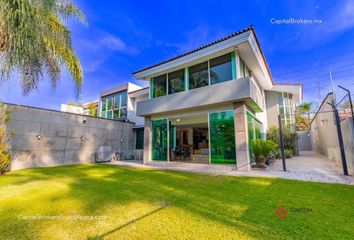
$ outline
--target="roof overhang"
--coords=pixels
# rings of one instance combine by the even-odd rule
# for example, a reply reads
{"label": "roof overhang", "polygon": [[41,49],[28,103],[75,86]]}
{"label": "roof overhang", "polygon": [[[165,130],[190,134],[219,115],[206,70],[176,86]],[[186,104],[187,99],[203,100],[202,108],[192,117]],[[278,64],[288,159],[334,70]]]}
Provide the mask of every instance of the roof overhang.
{"label": "roof overhang", "polygon": [[299,103],[302,101],[303,97],[303,85],[301,84],[288,84],[283,83],[283,84],[275,84],[271,90],[277,92],[285,92],[290,93],[293,95],[293,99],[298,103]]}
{"label": "roof overhang", "polygon": [[149,87],[145,88],[143,88],[139,90],[133,91],[128,93],[130,97],[134,98],[139,97],[144,95],[148,95],[149,93]]}
{"label": "roof overhang", "polygon": [[264,57],[252,27],[250,29],[234,36],[210,45],[207,47],[201,47],[200,49],[173,59],[142,70],[134,73],[133,76],[140,80],[149,80],[150,78],[176,70],[194,65],[205,61],[211,58],[217,57],[237,49],[242,58],[253,71],[253,73],[263,88],[267,90],[270,90],[274,84]]}

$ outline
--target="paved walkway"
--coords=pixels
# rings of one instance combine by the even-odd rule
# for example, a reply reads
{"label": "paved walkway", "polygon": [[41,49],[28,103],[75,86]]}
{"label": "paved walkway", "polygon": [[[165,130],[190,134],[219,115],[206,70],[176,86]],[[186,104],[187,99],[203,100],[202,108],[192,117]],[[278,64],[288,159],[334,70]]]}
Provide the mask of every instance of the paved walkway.
{"label": "paved walkway", "polygon": [[235,171],[235,169],[229,166],[225,166],[201,164],[183,163],[178,162],[162,163],[156,163],[149,165],[143,165],[141,161],[131,160],[133,161],[122,161],[107,163],[109,164],[142,168],[150,168],[168,170],[181,171],[211,174],[221,174],[235,176],[266,177],[280,178],[296,180],[310,181],[314,182],[335,183],[354,185],[354,176],[344,176],[341,170],[341,166],[336,166],[333,162],[328,160],[326,157],[314,152],[309,151],[307,152],[301,152],[300,156],[289,159],[286,159],[287,168],[286,172],[282,171],[282,161],[278,160],[266,170],[239,171]]}

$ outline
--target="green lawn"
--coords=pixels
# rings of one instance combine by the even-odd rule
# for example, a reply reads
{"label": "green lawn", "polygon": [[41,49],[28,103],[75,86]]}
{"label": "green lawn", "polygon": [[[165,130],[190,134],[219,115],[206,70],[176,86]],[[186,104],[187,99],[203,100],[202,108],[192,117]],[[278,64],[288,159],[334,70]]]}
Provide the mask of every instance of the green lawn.
{"label": "green lawn", "polygon": [[[354,186],[313,183],[276,179],[232,177],[216,175],[205,175],[148,169],[136,169],[105,165],[79,165],[14,171],[0,177],[0,239],[185,239],[354,239]],[[275,214],[276,208],[282,204],[287,208],[287,216],[281,220]],[[294,208],[305,208],[312,211],[294,212]],[[92,215],[95,219],[82,219]],[[68,219],[72,216],[78,219]]]}

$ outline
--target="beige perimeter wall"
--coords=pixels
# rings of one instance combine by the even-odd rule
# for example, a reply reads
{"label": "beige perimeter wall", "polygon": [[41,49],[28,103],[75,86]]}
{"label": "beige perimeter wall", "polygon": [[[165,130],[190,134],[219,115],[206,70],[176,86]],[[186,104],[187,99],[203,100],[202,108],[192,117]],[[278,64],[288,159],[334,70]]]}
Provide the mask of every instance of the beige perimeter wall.
{"label": "beige perimeter wall", "polygon": [[[131,158],[135,145],[134,133],[132,129],[134,124],[79,115],[54,111],[13,105],[3,105],[0,109],[0,114],[5,114],[6,110],[10,111],[11,120],[6,124],[0,123],[10,135],[11,132],[10,144],[12,157],[12,169],[17,169],[60,165],[71,164],[91,163],[94,162],[94,157],[100,146],[110,146],[113,152],[124,152],[125,158]],[[40,140],[37,139],[37,135],[41,136]]]}
{"label": "beige perimeter wall", "polygon": [[[336,127],[334,114],[331,110],[332,108],[327,102],[331,103],[333,98],[333,94],[329,94],[321,106],[318,113],[313,120],[311,124],[311,139],[313,150],[327,156],[330,160],[335,161],[336,165],[342,166],[342,162],[341,158],[337,131]],[[353,141],[354,135],[354,131],[351,117],[341,122],[341,129],[343,137],[344,146],[349,174],[354,175],[354,145]]]}

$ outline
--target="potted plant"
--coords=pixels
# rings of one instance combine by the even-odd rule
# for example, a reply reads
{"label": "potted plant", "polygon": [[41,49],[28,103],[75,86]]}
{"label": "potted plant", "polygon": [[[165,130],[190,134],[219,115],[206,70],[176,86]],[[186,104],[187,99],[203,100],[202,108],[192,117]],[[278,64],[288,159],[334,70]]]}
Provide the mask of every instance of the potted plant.
{"label": "potted plant", "polygon": [[256,160],[256,166],[261,168],[265,168],[266,166],[266,161],[271,151],[278,147],[278,145],[272,141],[270,140],[258,139],[256,139],[251,141],[251,145],[252,145],[254,159]]}

